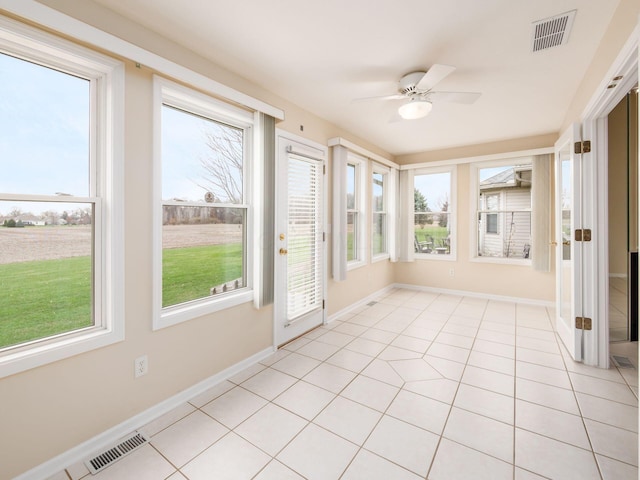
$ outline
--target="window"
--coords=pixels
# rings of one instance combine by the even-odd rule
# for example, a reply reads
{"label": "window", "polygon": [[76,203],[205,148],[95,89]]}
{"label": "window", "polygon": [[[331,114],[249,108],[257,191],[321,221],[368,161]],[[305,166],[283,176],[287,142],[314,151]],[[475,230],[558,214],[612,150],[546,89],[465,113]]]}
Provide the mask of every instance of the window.
{"label": "window", "polygon": [[158,153],[156,160],[156,201],[159,207],[155,221],[157,237],[155,256],[155,287],[156,327],[174,324],[197,316],[251,300],[249,272],[250,253],[249,249],[250,159],[253,115],[249,113],[167,81],[156,78],[158,96],[156,119],[159,125],[156,129]]}
{"label": "window", "polygon": [[347,265],[349,269],[364,263],[365,258],[364,251],[365,222],[364,197],[364,172],[367,164],[365,159],[349,152],[346,167],[347,182],[346,190],[347,222],[346,226],[347,242]]}
{"label": "window", "polygon": [[531,159],[524,158],[516,161],[512,160],[481,164],[473,167],[471,171],[474,179],[477,203],[477,224],[475,228],[477,239],[475,257],[487,259],[530,259],[531,233],[531,216],[532,166]]}
{"label": "window", "polygon": [[486,220],[486,227],[485,232],[489,234],[498,234],[498,213],[487,213],[493,211],[499,211],[500,194],[486,194],[484,197],[484,208],[487,212],[485,216]]}
{"label": "window", "polygon": [[123,68],[121,63],[7,19],[0,21],[0,176],[0,303],[0,377],[115,342],[123,339],[122,290],[122,266],[121,183],[120,136]]}
{"label": "window", "polygon": [[453,258],[454,227],[452,199],[452,185],[454,185],[454,170],[448,169],[439,169],[419,170],[414,173],[414,213],[413,232],[415,253],[425,257],[429,256],[433,258]]}
{"label": "window", "polygon": [[389,258],[388,231],[388,171],[375,164],[372,179],[372,258]]}

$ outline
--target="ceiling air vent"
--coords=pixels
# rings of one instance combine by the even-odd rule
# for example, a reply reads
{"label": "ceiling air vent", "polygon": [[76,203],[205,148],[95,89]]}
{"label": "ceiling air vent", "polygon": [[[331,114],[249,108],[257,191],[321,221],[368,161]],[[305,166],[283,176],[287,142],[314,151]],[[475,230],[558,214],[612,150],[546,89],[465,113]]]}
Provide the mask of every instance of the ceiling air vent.
{"label": "ceiling air vent", "polygon": [[553,17],[538,21],[533,23],[532,40],[532,52],[536,52],[565,44],[567,43],[575,16],[577,10],[573,10]]}
{"label": "ceiling air vent", "polygon": [[109,447],[104,451],[92,458],[87,460],[84,462],[91,474],[94,475],[106,468],[118,460],[131,453],[147,443],[148,443],[148,439],[142,434],[138,432],[135,432],[125,439],[120,441],[117,445]]}

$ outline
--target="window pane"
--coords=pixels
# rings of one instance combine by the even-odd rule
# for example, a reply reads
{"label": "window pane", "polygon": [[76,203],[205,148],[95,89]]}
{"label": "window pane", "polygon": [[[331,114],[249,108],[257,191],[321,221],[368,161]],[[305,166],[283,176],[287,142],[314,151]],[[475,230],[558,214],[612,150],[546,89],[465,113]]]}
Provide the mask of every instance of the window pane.
{"label": "window pane", "polygon": [[443,172],[445,173],[414,175],[414,244],[416,253],[443,254],[451,254],[450,224],[449,220],[450,214],[450,207],[449,203],[451,183],[451,172]]}
{"label": "window pane", "polygon": [[385,210],[384,199],[384,175],[379,173],[373,173],[373,183],[372,187],[373,195],[373,210],[376,211],[381,212]]}
{"label": "window pane", "polygon": [[245,239],[246,211],[242,208],[188,207],[164,205],[163,210],[163,250],[162,283],[163,287],[162,302],[163,307],[179,304],[223,293],[245,286]]}
{"label": "window pane", "polygon": [[357,260],[357,236],[358,214],[355,212],[347,212],[347,261]]}
{"label": "window pane", "polygon": [[373,213],[373,255],[387,253],[386,225],[386,214],[380,213]]}
{"label": "window pane", "polygon": [[6,55],[0,53],[0,90],[2,97],[0,104],[0,172],[0,192],[12,193],[54,195],[58,192],[78,196],[89,196],[90,81]]}
{"label": "window pane", "polygon": [[356,209],[356,166],[352,164],[347,164],[347,209]]}
{"label": "window pane", "polygon": [[89,203],[77,203],[15,202],[1,201],[0,206],[0,305],[0,349],[6,347],[76,330],[95,325],[92,310],[92,269],[93,205]]}
{"label": "window pane", "polygon": [[529,258],[531,241],[531,195],[532,167],[530,163],[478,169],[478,175],[479,195],[478,200],[478,256],[502,258]]}
{"label": "window pane", "polygon": [[243,130],[168,106],[162,105],[162,200],[202,201],[243,204]]}

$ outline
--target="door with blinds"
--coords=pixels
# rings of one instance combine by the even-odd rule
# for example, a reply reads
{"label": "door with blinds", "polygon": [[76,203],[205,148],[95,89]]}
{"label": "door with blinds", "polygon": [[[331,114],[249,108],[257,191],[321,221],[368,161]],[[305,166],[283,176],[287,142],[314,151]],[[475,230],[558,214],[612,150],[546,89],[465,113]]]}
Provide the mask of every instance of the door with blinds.
{"label": "door with blinds", "polygon": [[275,317],[274,344],[279,347],[325,322],[324,296],[326,279],[326,253],[324,173],[327,149],[290,134],[281,133],[278,137],[277,168],[277,189],[275,256],[276,285],[274,313]]}

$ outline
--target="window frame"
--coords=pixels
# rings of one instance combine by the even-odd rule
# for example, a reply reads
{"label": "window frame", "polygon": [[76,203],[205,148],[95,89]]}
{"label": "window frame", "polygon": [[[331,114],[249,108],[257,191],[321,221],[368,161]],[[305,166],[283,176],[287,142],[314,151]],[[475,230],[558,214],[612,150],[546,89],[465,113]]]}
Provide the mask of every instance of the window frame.
{"label": "window frame", "polygon": [[[413,170],[413,181],[410,186],[411,190],[410,194],[413,199],[415,184],[415,177],[422,175],[429,175],[445,173],[450,173],[450,179],[448,220],[450,243],[449,248],[450,254],[441,255],[426,253],[414,252],[414,258],[421,260],[448,261],[457,261],[457,255],[457,165],[453,164],[449,165],[417,168]],[[414,225],[415,212],[413,200],[412,199],[410,215],[408,238],[413,239],[415,234]],[[411,245],[414,245],[412,240]]]}
{"label": "window frame", "polygon": [[[256,119],[255,114],[154,74],[154,111],[153,198],[153,245],[152,249],[153,261],[153,331],[249,302],[254,300],[253,282],[254,264],[253,242],[254,230],[254,217],[252,197],[253,189],[252,173],[254,169],[253,144]],[[224,204],[200,202],[180,202],[179,206],[224,206],[232,208],[244,208],[246,212],[244,231],[244,266],[245,286],[218,296],[205,297],[166,307],[162,307],[162,222],[163,206],[168,203],[162,201],[162,133],[161,122],[163,105],[168,105],[183,111],[239,128],[244,131],[243,184],[243,204]]]}
{"label": "window frame", "polygon": [[[390,223],[390,199],[391,197],[389,192],[390,188],[391,169],[372,161],[371,184],[371,220],[370,224],[371,228],[371,263],[390,259],[390,244],[389,239]],[[377,254],[374,253],[374,230],[375,223],[374,219],[375,215],[384,215],[384,239],[385,251]],[[377,174],[383,176],[383,194],[382,198],[383,204],[383,211],[376,210],[375,198],[373,191],[373,177]]]}
{"label": "window frame", "polygon": [[92,246],[94,250],[93,263],[93,326],[9,347],[0,353],[0,378],[122,341],[124,337],[124,212],[123,203],[124,177],[123,173],[124,121],[124,64],[120,61],[14,20],[2,17],[0,21],[0,52],[24,60],[88,80],[90,85],[89,197],[22,194],[2,194],[3,200],[69,203],[92,203],[94,207]]}
{"label": "window frame", "polygon": [[367,207],[366,196],[367,188],[366,184],[368,160],[367,159],[348,150],[346,165],[355,165],[355,176],[354,209],[347,208],[347,215],[350,213],[357,213],[357,220],[354,224],[356,231],[354,237],[356,258],[347,262],[347,271],[358,268],[367,264],[366,249],[366,236],[368,231],[367,224]]}
{"label": "window frame", "polygon": [[[533,157],[527,155],[471,163],[469,168],[470,172],[469,176],[470,184],[470,212],[474,212],[470,217],[470,241],[469,262],[510,265],[531,266],[532,262],[531,258],[526,259],[520,258],[491,257],[478,255],[478,221],[480,185],[479,174],[481,169],[499,167],[530,164],[528,165],[533,165]],[[533,203],[531,201],[529,210],[517,210],[521,212],[528,211],[532,214],[533,208]],[[500,202],[498,214],[500,214],[503,210],[503,206]],[[486,233],[488,235],[500,235],[500,228],[498,225],[498,234]],[[531,222],[533,222],[533,215],[531,215]],[[533,243],[533,236],[530,241]],[[498,224],[500,221],[498,215]]]}

